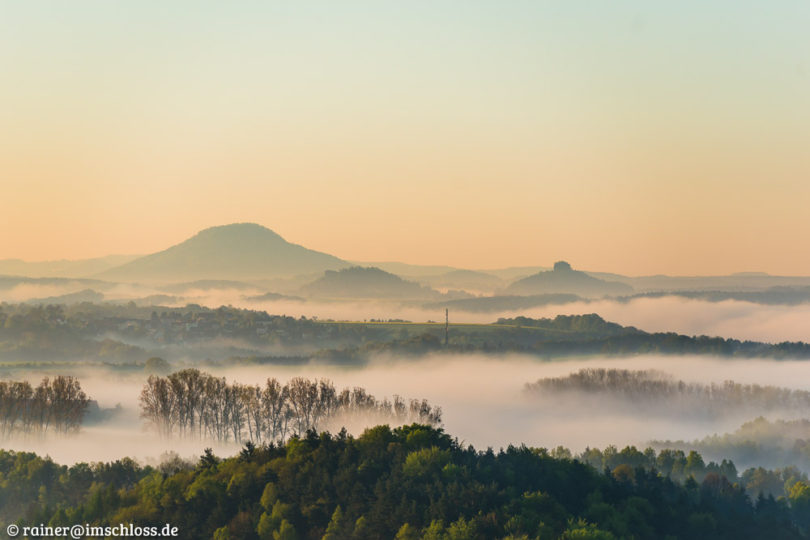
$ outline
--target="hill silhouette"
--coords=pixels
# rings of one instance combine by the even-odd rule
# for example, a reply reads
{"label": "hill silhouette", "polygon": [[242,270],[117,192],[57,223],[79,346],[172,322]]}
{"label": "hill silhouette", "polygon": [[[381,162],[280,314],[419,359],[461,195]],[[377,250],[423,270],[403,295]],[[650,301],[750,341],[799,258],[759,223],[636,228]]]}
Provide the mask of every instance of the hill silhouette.
{"label": "hill silhouette", "polygon": [[593,277],[583,272],[572,269],[571,265],[563,260],[554,264],[553,270],[538,273],[512,283],[506,290],[507,294],[528,295],[553,294],[565,293],[588,297],[599,297],[609,295],[623,295],[633,292],[633,287],[624,283],[603,280]]}
{"label": "hill silhouette", "polygon": [[254,223],[240,223],[205,229],[186,241],[159,252],[139,258],[126,264],[102,272],[99,277],[120,281],[161,282],[172,282],[214,279],[241,280],[315,273],[347,266],[346,262],[331,255],[311,250],[288,242],[271,230]]}
{"label": "hill silhouette", "polygon": [[61,304],[65,305],[76,304],[85,302],[96,303],[102,303],[105,299],[105,295],[92,289],[85,289],[77,292],[43,298],[38,298],[26,300],[27,303],[36,304]]}
{"label": "hill silhouette", "polygon": [[440,296],[437,291],[403,279],[395,275],[374,267],[353,267],[336,271],[326,271],[323,277],[301,288],[301,292],[306,295],[311,296],[334,298],[423,298],[436,297]]}

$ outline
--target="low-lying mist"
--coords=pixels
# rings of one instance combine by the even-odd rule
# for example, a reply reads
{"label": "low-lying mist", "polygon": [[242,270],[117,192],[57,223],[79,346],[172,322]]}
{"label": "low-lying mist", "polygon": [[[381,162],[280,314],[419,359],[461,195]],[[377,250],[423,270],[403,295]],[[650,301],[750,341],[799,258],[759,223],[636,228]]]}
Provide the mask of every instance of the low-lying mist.
{"label": "low-lying mist", "polygon": [[[732,380],[741,384],[768,385],[810,391],[810,361],[733,360],[702,357],[642,356],[624,359],[594,358],[548,362],[517,355],[500,358],[461,355],[429,357],[417,360],[381,356],[363,368],[318,365],[243,367],[224,369],[204,367],[211,374],[244,384],[262,384],[271,376],[283,382],[297,376],[329,379],[338,387],[362,387],[379,398],[397,395],[426,400],[443,409],[443,425],[448,433],[480,449],[518,444],[551,448],[562,445],[578,452],[589,446],[645,446],[650,440],[695,440],[717,433],[733,432],[744,421],[751,420],[761,412],[771,420],[784,417],[771,411],[746,410],[746,419],[730,415],[711,416],[674,411],[650,416],[645,408],[599,406],[601,401],[585,394],[562,401],[550,400],[540,404],[524,391],[525,384],[549,377],[563,377],[585,368],[640,370],[654,369],[686,382],[706,384]],[[83,427],[77,436],[44,439],[24,438],[1,442],[3,447],[48,454],[60,462],[107,460],[129,456],[144,460],[157,458],[163,453],[173,451],[184,457],[198,457],[206,446],[223,455],[236,453],[238,445],[186,439],[163,439],[145,429],[139,416],[138,397],[148,375],[141,373],[124,373],[85,368],[68,373],[78,377],[86,394],[104,409],[120,404],[124,410],[106,423]],[[29,373],[15,372],[14,379],[40,380],[43,371]],[[356,435],[373,422],[353,421],[348,430]],[[801,416],[795,409],[792,417]]]}
{"label": "low-lying mist", "polygon": [[[525,316],[535,318],[575,314],[596,313],[609,321],[632,326],[650,332],[674,332],[690,335],[706,335],[769,342],[794,341],[810,341],[806,321],[810,320],[810,304],[784,305],[767,305],[734,300],[715,302],[671,296],[646,298],[635,298],[629,301],[597,300],[485,313],[450,310],[450,323],[490,323],[502,317]],[[354,321],[400,319],[418,322],[444,320],[444,309],[425,309],[419,301],[383,300],[307,300],[286,298],[261,300],[262,288],[250,289],[228,287],[188,288],[167,295],[165,290],[137,285],[110,284],[103,291],[104,301],[125,302],[132,300],[141,305],[151,298],[167,307],[181,307],[191,303],[213,308],[226,305],[287,316]],[[76,293],[89,286],[73,284],[42,284],[24,283],[0,291],[0,301],[19,302]]]}
{"label": "low-lying mist", "polygon": [[[638,298],[624,302],[609,300],[552,305],[526,309],[485,313],[450,311],[450,321],[458,323],[489,323],[501,318],[520,316],[535,318],[592,313],[597,313],[606,320],[650,332],[674,332],[689,335],[706,335],[767,342],[796,341],[810,341],[810,331],[807,326],[810,315],[810,304],[786,305],[765,305],[732,300],[717,302],[671,297],[656,298]],[[414,321],[443,320],[444,310],[426,310],[419,306],[384,301],[354,302],[302,302],[288,301],[250,302],[234,299],[233,306],[264,310],[271,313],[341,320],[402,319]]]}

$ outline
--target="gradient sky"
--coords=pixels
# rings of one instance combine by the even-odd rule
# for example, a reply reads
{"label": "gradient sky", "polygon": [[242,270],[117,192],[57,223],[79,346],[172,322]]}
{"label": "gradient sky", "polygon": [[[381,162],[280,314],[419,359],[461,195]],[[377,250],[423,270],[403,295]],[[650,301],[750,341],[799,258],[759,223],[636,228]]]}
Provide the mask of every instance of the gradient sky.
{"label": "gradient sky", "polygon": [[623,2],[456,1],[360,2],[8,1],[0,0],[0,257],[35,260],[156,252],[208,226],[244,221],[259,222],[294,242],[353,260],[387,260],[484,268],[571,261],[575,267],[633,274],[708,274],[750,270],[810,275],[810,3],[805,1]]}

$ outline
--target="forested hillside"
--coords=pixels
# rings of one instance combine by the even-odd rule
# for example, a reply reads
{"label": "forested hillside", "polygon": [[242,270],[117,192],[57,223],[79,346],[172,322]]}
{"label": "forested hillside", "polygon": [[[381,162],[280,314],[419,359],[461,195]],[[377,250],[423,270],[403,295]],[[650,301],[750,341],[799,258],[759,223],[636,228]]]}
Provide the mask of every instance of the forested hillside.
{"label": "forested hillside", "polygon": [[380,352],[414,356],[429,353],[518,353],[548,358],[576,355],[705,354],[721,356],[810,359],[810,345],[802,342],[767,343],[672,333],[652,333],[606,321],[597,314],[561,315],[554,318],[502,318],[491,324],[450,324],[446,344],[444,323],[395,320],[342,321],[299,318],[225,306],[213,309],[191,304],[183,308],[139,307],[134,304],[122,305],[83,303],[69,306],[12,304],[0,304],[0,359],[9,362],[29,362],[79,360],[136,367],[150,356],[199,360],[214,359],[224,363],[303,363],[313,359],[326,362],[364,364]]}
{"label": "forested hillside", "polygon": [[708,467],[694,454],[684,459],[687,476],[682,484],[660,474],[648,459],[640,463],[630,449],[595,462],[606,467],[603,472],[558,450],[553,458],[546,450],[518,447],[482,452],[466,447],[438,429],[416,424],[396,429],[381,426],[368,430],[360,437],[309,433],[305,438],[293,438],[283,446],[246,444],[239,456],[222,460],[207,451],[195,465],[173,460],[158,468],[140,467],[130,460],[67,468],[31,454],[0,451],[0,520],[29,524],[71,525],[78,522],[101,525],[133,522],[141,526],[172,524],[180,529],[182,538],[248,539],[395,538],[402,539],[589,538],[607,539],[716,538],[805,538],[810,519],[810,487],[805,478],[792,478],[787,497],[777,500],[770,496],[748,497],[731,465]]}
{"label": "forested hillside", "polygon": [[717,434],[691,441],[676,440],[652,441],[652,445],[657,448],[694,449],[708,456],[721,456],[731,459],[736,463],[745,466],[769,464],[777,467],[796,466],[804,470],[810,470],[810,420],[805,418],[793,420],[769,420],[760,416],[753,420],[746,422],[738,429],[731,433]]}

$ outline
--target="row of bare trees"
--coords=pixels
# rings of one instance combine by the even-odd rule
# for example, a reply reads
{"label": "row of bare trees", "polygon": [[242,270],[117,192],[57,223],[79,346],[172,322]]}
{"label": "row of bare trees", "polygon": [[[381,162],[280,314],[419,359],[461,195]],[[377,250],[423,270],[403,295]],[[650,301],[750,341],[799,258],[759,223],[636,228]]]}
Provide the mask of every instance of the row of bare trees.
{"label": "row of bare trees", "polygon": [[44,435],[50,430],[62,434],[78,430],[87,409],[89,400],[81,388],[79,381],[71,376],[57,376],[52,379],[44,378],[36,388],[26,381],[0,381],[0,438],[7,438],[17,434],[25,434],[36,433]]}
{"label": "row of bare trees", "polygon": [[367,421],[395,423],[419,422],[434,425],[441,424],[441,409],[430,405],[426,400],[411,400],[407,402],[398,396],[380,401],[360,387],[338,391],[328,379],[313,380],[297,377],[284,384],[270,377],[263,386],[232,383],[195,369],[186,369],[164,377],[150,376],[140,395],[141,416],[164,436],[169,437],[175,435],[224,441],[264,443],[282,442],[292,435],[301,435],[311,429],[338,429],[350,421]]}

